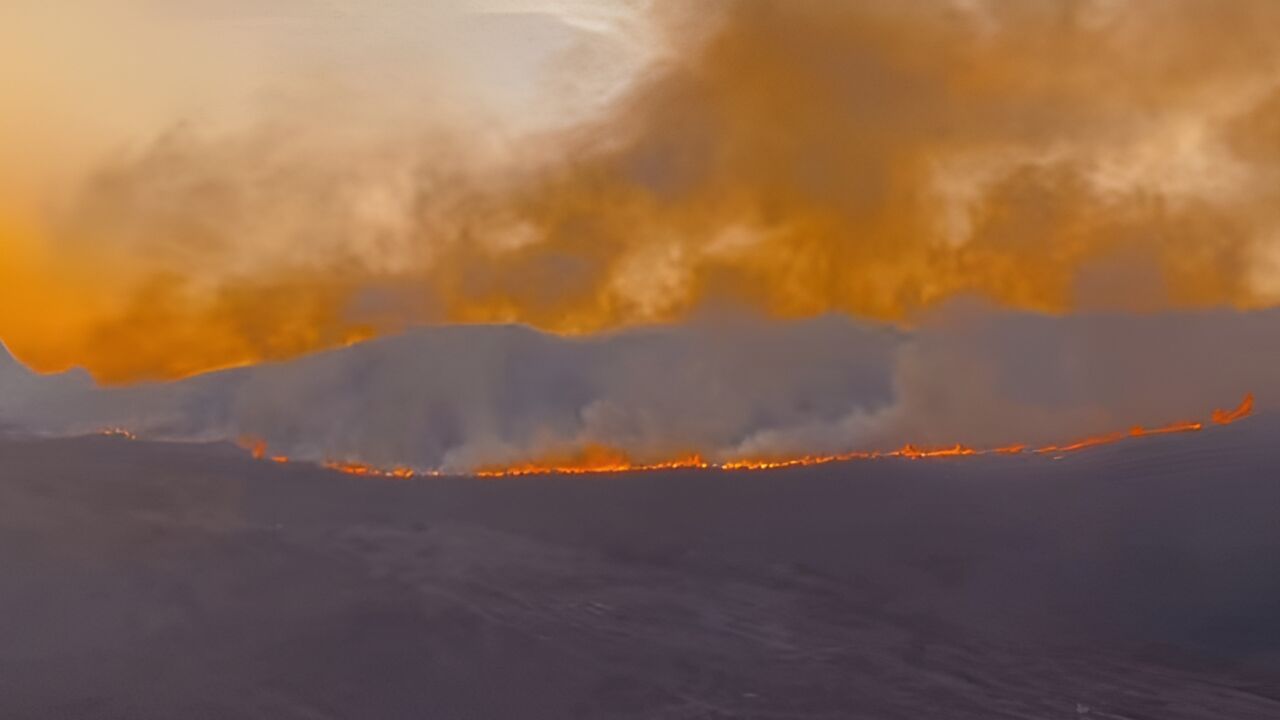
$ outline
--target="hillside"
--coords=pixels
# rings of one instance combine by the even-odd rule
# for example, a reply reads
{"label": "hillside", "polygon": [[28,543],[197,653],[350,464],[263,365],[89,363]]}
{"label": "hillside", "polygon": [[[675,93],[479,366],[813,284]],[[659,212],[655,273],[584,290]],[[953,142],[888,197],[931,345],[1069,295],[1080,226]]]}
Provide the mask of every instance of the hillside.
{"label": "hillside", "polygon": [[1137,442],[1068,457],[874,462],[751,474],[661,473],[592,478],[445,479],[402,482],[355,479],[313,468],[253,462],[230,446],[145,443],[105,437],[0,443],[0,556],[7,575],[0,597],[0,714],[7,718],[503,718],[1001,717],[1270,718],[1280,715],[1280,582],[1274,571],[1280,531],[1272,520],[1280,495],[1276,418],[1262,416],[1229,428]]}

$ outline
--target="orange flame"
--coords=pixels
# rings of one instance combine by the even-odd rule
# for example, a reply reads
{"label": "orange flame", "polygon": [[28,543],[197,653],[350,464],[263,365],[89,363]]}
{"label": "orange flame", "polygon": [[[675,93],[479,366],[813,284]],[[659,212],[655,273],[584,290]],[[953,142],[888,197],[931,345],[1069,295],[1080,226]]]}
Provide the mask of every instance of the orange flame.
{"label": "orange flame", "polygon": [[426,475],[435,473],[418,473],[408,467],[398,467],[385,469],[357,462],[339,461],[329,460],[323,464],[325,468],[346,474],[365,477],[374,477],[404,479],[412,478],[420,474]]}
{"label": "orange flame", "polygon": [[265,440],[251,436],[241,436],[237,441],[238,445],[250,452],[253,458],[260,460],[265,458],[267,453],[268,445]]}
{"label": "orange flame", "polygon": [[248,435],[240,437],[237,441],[238,445],[250,452],[253,458],[259,460],[267,459],[273,462],[282,464],[290,462],[289,456],[279,454],[273,455],[268,455],[268,443],[263,439]]}
{"label": "orange flame", "polygon": [[1145,428],[1141,426],[1134,426],[1129,433],[1131,437],[1139,437],[1155,435],[1200,431],[1205,426],[1200,422],[1185,421],[1152,428]]}
{"label": "orange flame", "polygon": [[103,428],[97,431],[99,435],[111,437],[116,437],[131,440],[136,440],[137,436],[131,431],[127,429],[115,426]]}
{"label": "orange flame", "polygon": [[566,474],[579,474],[668,469],[709,468],[714,466],[695,453],[655,463],[637,463],[622,450],[592,443],[571,455],[527,462],[511,466],[492,466],[480,468],[473,473],[479,477],[502,477],[553,473]]}
{"label": "orange flame", "polygon": [[1107,434],[1083,438],[1066,445],[1049,445],[1038,448],[1034,451],[1039,454],[1072,452],[1102,445],[1118,442],[1132,436],[1132,432],[1115,432]]}
{"label": "orange flame", "polygon": [[[908,443],[897,449],[888,451],[856,451],[838,454],[772,458],[741,458],[713,463],[695,452],[656,462],[637,462],[623,450],[598,444],[588,445],[574,452],[505,466],[489,466],[473,471],[473,475],[484,478],[512,477],[549,474],[576,475],[682,469],[731,471],[736,470],[764,470],[817,465],[856,460],[899,459],[916,460],[971,457],[984,455],[1011,456],[1027,453],[1053,456],[1054,460],[1066,454],[1137,438],[1202,431],[1206,425],[1198,421],[1180,421],[1152,427],[1137,425],[1125,430],[1081,438],[1065,444],[1053,444],[1033,448],[1025,444],[1013,444],[985,449],[978,449],[961,444],[936,447],[923,447]],[[381,468],[360,462],[329,460],[322,464],[325,468],[353,476],[405,479],[422,476],[438,476],[446,474],[441,470],[418,471],[407,467]],[[1213,410],[1212,421],[1219,425],[1231,424],[1252,414],[1254,397],[1248,393],[1234,410]],[[240,443],[257,459],[266,458],[267,444],[257,438],[241,438]],[[288,457],[277,455],[268,459],[280,463],[290,462]]]}
{"label": "orange flame", "polygon": [[1251,393],[1245,395],[1244,399],[1235,409],[1228,411],[1219,409],[1215,409],[1212,414],[1212,419],[1214,423],[1221,425],[1231,424],[1252,414],[1254,402],[1254,398]]}

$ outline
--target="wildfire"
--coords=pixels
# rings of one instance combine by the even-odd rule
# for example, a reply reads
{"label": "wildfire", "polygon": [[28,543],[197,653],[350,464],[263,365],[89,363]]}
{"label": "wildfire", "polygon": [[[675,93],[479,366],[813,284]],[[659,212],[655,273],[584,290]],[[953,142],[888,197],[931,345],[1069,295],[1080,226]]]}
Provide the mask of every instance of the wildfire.
{"label": "wildfire", "polygon": [[1198,431],[1203,429],[1203,423],[1197,422],[1179,422],[1153,428],[1145,428],[1141,426],[1134,426],[1129,433],[1131,437],[1138,437],[1156,435]]}
{"label": "wildfire", "polygon": [[483,467],[473,473],[480,477],[503,477],[552,473],[567,474],[584,474],[631,471],[636,470],[700,469],[716,467],[697,454],[691,454],[660,462],[637,464],[624,451],[601,445],[588,445],[576,454],[558,458],[551,458],[524,463],[508,467],[499,466]]}
{"label": "wildfire", "polygon": [[327,461],[323,464],[325,468],[346,474],[365,477],[375,477],[405,479],[412,478],[418,475],[438,474],[436,473],[419,473],[407,467],[397,467],[389,469],[384,469],[361,463],[340,461]]}
{"label": "wildfire", "polygon": [[1213,411],[1212,418],[1213,422],[1220,425],[1225,425],[1233,423],[1243,418],[1248,416],[1252,413],[1254,402],[1254,398],[1252,394],[1247,394],[1239,406],[1232,410],[1228,411],[1217,409]]}
{"label": "wildfire", "polygon": [[1033,451],[1038,454],[1073,452],[1084,449],[1117,442],[1135,436],[1132,429],[1130,432],[1116,432],[1080,439],[1066,445],[1049,445],[1037,448]]}
{"label": "wildfire", "polygon": [[261,439],[250,436],[243,436],[238,439],[237,444],[248,451],[254,459],[261,460],[267,456],[268,445],[266,441]]}
{"label": "wildfire", "polygon": [[[715,462],[693,453],[655,462],[638,462],[619,449],[597,444],[589,445],[575,452],[506,466],[489,466],[473,471],[473,475],[484,478],[493,478],[551,474],[578,475],[680,469],[731,471],[740,470],[765,470],[818,465],[858,460],[899,459],[918,460],[971,457],[988,455],[1009,456],[1024,454],[1051,455],[1056,459],[1062,455],[1136,438],[1202,431],[1207,424],[1197,421],[1181,421],[1153,427],[1134,426],[1130,429],[1081,438],[1065,444],[1054,444],[1036,447],[1021,444],[979,449],[960,444],[937,447],[922,447],[908,443],[897,449],[885,451],[856,451],[837,454],[774,458],[744,458]],[[327,469],[355,476],[397,479],[445,475],[441,470],[421,471],[406,467],[382,468],[354,461],[328,460],[322,464]],[[1215,425],[1227,425],[1252,415],[1254,402],[1253,394],[1247,394],[1238,406],[1230,410],[1216,409],[1210,415]],[[268,456],[266,441],[254,438],[241,438],[239,444],[248,450],[255,459],[267,459],[279,463],[291,462],[288,457],[280,455]]]}
{"label": "wildfire", "polygon": [[116,437],[131,440],[136,440],[137,436],[131,431],[124,428],[116,427],[108,427],[98,430],[98,434],[109,437]]}

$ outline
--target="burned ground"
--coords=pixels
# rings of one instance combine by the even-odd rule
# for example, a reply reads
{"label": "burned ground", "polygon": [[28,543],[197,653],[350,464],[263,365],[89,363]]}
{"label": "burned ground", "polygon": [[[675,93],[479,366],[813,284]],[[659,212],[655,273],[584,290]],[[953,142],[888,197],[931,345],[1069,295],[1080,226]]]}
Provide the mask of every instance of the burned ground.
{"label": "burned ground", "polygon": [[147,443],[106,437],[0,441],[0,714],[7,718],[774,718],[1267,718],[1280,716],[1280,583],[1273,566],[1280,538],[1272,517],[1280,497],[1276,418],[1263,415],[1233,427],[1141,441],[1071,456],[868,462],[756,473],[673,472],[566,478],[373,480],[352,478],[306,466],[254,462],[230,446]]}

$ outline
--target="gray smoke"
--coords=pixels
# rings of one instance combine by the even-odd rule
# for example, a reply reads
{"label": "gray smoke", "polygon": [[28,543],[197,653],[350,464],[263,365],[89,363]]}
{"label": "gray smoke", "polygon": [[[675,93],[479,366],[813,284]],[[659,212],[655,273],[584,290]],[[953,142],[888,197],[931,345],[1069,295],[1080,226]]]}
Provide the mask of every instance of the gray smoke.
{"label": "gray smoke", "polygon": [[1257,394],[1261,408],[1280,395],[1280,311],[1245,313],[1229,311],[1143,315],[1093,314],[1060,318],[1003,312],[961,303],[951,305],[909,334],[832,315],[794,324],[742,319],[640,329],[588,339],[567,339],[516,326],[434,327],[286,362],[221,372],[180,381],[98,389],[81,373],[36,377],[8,358],[0,363],[0,422],[39,434],[74,434],[118,426],[158,440],[231,440],[251,435],[267,442],[271,452],[306,460],[336,459],[461,471],[604,445],[624,450],[638,460],[656,460],[695,451],[715,459],[821,453],[960,442],[976,446],[1063,441],[1098,432],[1205,417],[1212,408],[1234,405],[1246,391]]}

